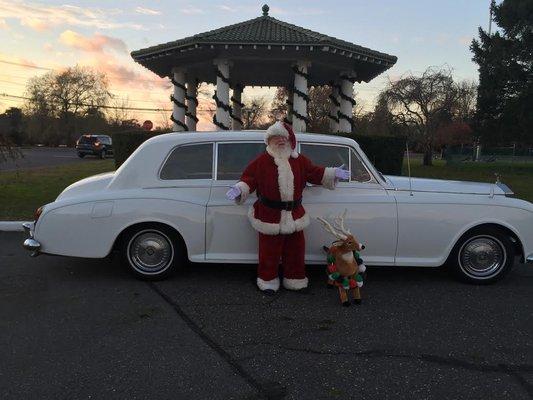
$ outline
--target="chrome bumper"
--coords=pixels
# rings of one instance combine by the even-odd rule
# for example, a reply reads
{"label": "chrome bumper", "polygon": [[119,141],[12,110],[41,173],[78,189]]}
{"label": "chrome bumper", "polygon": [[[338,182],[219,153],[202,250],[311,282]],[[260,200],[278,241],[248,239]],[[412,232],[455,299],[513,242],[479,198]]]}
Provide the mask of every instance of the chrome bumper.
{"label": "chrome bumper", "polygon": [[533,263],[533,254],[530,254],[530,255],[526,257],[525,262],[526,263]]}
{"label": "chrome bumper", "polygon": [[39,255],[40,254],[41,244],[33,238],[33,233],[34,223],[22,223],[25,233],[29,235],[30,237],[23,242],[23,246],[26,250],[31,251],[30,255],[31,257],[35,257]]}

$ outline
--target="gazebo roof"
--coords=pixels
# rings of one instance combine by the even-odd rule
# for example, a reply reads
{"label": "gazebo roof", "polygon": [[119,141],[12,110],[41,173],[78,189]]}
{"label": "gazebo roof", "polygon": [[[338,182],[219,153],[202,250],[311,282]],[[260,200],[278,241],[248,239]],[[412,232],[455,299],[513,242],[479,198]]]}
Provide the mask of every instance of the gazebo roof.
{"label": "gazebo roof", "polygon": [[[226,58],[247,64],[247,69],[253,64],[258,67],[266,68],[264,61],[288,63],[297,59],[309,60],[312,64],[310,84],[323,84],[332,79],[331,69],[342,70],[355,70],[358,74],[357,81],[368,81],[392,66],[397,61],[397,57],[373,50],[279,20],[268,15],[268,6],[263,6],[263,16],[242,22],[177,40],[135,51],[130,54],[137,62],[161,76],[169,76],[173,67],[193,67],[202,75],[200,64],[209,58],[211,70],[214,58]],[[275,79],[263,79],[248,81],[240,79],[244,84],[283,84]],[[213,72],[211,76],[199,77],[205,81],[214,81],[215,77]],[[264,59],[258,63],[249,62],[259,56]],[[323,66],[312,73],[316,63]],[[273,70],[269,68],[264,71],[269,73]],[[324,69],[325,64],[330,66]]]}

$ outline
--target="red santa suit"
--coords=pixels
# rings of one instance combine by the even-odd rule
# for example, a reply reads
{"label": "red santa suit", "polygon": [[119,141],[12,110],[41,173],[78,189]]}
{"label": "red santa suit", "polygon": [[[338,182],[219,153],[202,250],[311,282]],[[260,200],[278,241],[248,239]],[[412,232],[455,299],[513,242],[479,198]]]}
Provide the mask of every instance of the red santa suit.
{"label": "red santa suit", "polygon": [[308,282],[305,272],[304,256],[305,252],[305,241],[303,229],[309,225],[310,219],[301,203],[302,194],[307,182],[334,190],[335,183],[335,169],[315,165],[306,157],[295,152],[296,140],[290,125],[277,122],[266,131],[266,142],[272,136],[286,136],[291,143],[292,153],[283,155],[268,145],[266,151],[253,160],[246,168],[237,184],[241,191],[241,195],[238,199],[239,204],[244,203],[250,194],[257,191],[258,200],[249,208],[248,216],[252,226],[259,234],[259,260],[257,284],[261,290],[275,290],[279,289],[278,267],[281,259],[283,271],[283,284],[285,288],[295,290],[307,287]]}

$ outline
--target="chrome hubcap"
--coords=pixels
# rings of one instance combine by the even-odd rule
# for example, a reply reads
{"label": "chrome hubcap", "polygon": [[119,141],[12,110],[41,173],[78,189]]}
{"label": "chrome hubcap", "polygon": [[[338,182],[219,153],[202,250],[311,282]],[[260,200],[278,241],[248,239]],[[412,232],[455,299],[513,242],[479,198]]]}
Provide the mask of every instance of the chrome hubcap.
{"label": "chrome hubcap", "polygon": [[480,279],[486,279],[491,277],[498,273],[501,268],[505,265],[506,259],[506,252],[504,247],[498,239],[490,236],[476,236],[464,243],[459,253],[459,262],[461,267],[466,274],[472,277]]}
{"label": "chrome hubcap", "polygon": [[128,257],[134,269],[143,274],[151,274],[160,273],[169,267],[172,262],[174,254],[173,248],[169,238],[163,233],[156,231],[141,231],[130,242],[128,249]]}

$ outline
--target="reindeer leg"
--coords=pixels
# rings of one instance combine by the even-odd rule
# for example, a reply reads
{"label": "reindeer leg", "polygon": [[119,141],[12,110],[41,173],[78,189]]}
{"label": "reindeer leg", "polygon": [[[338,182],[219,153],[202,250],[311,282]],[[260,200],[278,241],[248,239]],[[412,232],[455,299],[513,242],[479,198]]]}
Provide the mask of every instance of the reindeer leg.
{"label": "reindeer leg", "polygon": [[354,287],[356,288],[352,288],[353,303],[356,304],[361,304],[361,295],[359,287]]}
{"label": "reindeer leg", "polygon": [[343,306],[347,307],[350,306],[350,303],[348,299],[347,292],[343,287],[339,287],[338,289],[339,291],[340,300]]}

